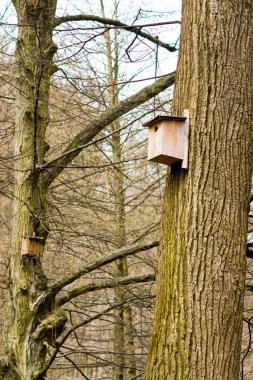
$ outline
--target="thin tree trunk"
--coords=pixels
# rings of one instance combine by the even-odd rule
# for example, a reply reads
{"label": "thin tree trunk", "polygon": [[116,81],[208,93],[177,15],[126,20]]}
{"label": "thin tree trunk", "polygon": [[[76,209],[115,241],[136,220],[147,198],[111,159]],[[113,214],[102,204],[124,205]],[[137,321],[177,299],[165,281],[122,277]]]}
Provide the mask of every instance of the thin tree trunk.
{"label": "thin tree trunk", "polygon": [[125,331],[124,341],[125,353],[125,380],[131,380],[136,378],[136,361],[135,350],[133,320],[132,310],[131,306],[127,304],[124,309],[123,316],[124,325]]}
{"label": "thin tree trunk", "polygon": [[168,380],[235,380],[239,379],[243,299],[245,275],[245,260],[248,208],[250,191],[252,156],[252,35],[253,1],[242,1],[232,2],[199,0],[185,1],[183,3],[183,14],[180,53],[174,97],[174,113],[181,114],[186,107],[190,110],[190,153],[189,168],[186,172],[175,165],[167,180],[162,230],[162,241],[158,269],[158,292],[154,326],[152,335],[146,379]]}
{"label": "thin tree trunk", "polygon": [[[130,380],[136,376],[136,370],[135,351],[133,329],[132,310],[130,305],[122,306],[118,312],[120,315],[116,324],[115,328],[117,329],[118,336],[115,336],[117,342],[122,356],[121,361],[124,368],[122,372],[124,380]],[[124,178],[122,165],[117,165],[114,170],[114,181],[115,203],[116,229],[117,246],[120,248],[126,246],[126,230],[124,206],[125,202],[124,189]],[[121,162],[121,149],[120,132],[114,133],[112,142],[113,148],[113,162]],[[127,259],[123,257],[117,264],[116,272],[117,276],[128,276],[128,268]],[[127,291],[115,288],[115,301],[123,300]],[[115,130],[119,130],[120,126],[119,120],[114,126]],[[121,377],[115,377],[115,379],[119,380]]]}
{"label": "thin tree trunk", "polygon": [[[114,374],[115,380],[123,379],[126,380],[130,380],[136,376],[135,349],[133,331],[132,311],[131,306],[127,305],[118,308],[115,312],[115,328],[114,332],[115,346],[116,353],[118,352],[120,363],[114,371],[119,374]],[[122,166],[117,165],[114,170],[114,182],[115,204],[116,230],[115,230],[117,242],[118,248],[126,246],[126,230],[124,205],[125,201],[123,185],[123,170]],[[121,162],[121,151],[120,132],[114,133],[112,142],[113,148],[113,162]],[[127,259],[123,257],[116,265],[116,276],[128,276],[128,268]],[[126,292],[119,288],[115,288],[115,301],[119,302],[123,300]],[[118,130],[120,126],[120,122],[114,124],[115,130]]]}
{"label": "thin tree trunk", "polygon": [[[130,380],[136,376],[135,348],[134,343],[132,319],[132,312],[131,308],[128,304],[127,306],[121,306],[115,309],[114,314],[115,321],[114,326],[114,339],[115,365],[113,371],[113,380]],[[126,246],[126,231],[124,206],[125,200],[123,179],[124,181],[123,167],[117,163],[121,162],[121,150],[120,119],[113,123],[114,133],[112,139],[113,162],[118,164],[114,169],[114,188],[115,210],[115,227],[116,243],[118,248]],[[115,31],[114,44],[114,53],[112,50],[112,43],[109,32],[105,32],[105,37],[107,53],[108,72],[109,94],[109,103],[111,107],[115,107],[118,103],[118,40],[117,42],[118,31]],[[115,276],[128,276],[128,270],[127,259],[123,258],[116,263],[115,270]],[[125,298],[121,288],[115,288],[114,293],[115,302],[121,302]],[[103,19],[105,16],[103,1],[100,1]],[[117,18],[117,4],[115,4],[115,13]]]}

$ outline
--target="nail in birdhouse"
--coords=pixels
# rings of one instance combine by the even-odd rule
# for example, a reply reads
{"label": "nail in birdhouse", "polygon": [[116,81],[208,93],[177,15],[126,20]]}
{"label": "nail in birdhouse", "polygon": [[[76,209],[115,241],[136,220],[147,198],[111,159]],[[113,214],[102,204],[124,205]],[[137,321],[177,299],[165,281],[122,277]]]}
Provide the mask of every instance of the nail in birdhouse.
{"label": "nail in birdhouse", "polygon": [[21,252],[22,256],[30,257],[34,257],[39,256],[40,250],[40,246],[42,242],[43,238],[34,236],[36,235],[33,232],[33,236],[23,236],[22,241],[22,247]]}
{"label": "nail in birdhouse", "polygon": [[168,165],[172,165],[178,162],[182,161],[182,168],[186,169],[188,166],[188,147],[189,125],[189,115],[188,110],[185,110],[184,115],[180,116],[169,115],[165,116],[158,116],[144,124],[144,126],[149,128],[148,153],[148,160]]}

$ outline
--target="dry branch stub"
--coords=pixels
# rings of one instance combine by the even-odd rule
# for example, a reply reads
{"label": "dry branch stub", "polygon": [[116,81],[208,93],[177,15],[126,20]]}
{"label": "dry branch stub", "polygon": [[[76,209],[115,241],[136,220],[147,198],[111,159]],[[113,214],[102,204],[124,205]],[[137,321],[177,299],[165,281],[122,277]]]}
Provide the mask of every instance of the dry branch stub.
{"label": "dry branch stub", "polygon": [[172,165],[178,162],[182,162],[182,169],[188,169],[188,156],[189,134],[189,113],[186,109],[183,116],[167,115],[159,115],[142,125],[149,128],[148,153],[148,160],[167,165]]}

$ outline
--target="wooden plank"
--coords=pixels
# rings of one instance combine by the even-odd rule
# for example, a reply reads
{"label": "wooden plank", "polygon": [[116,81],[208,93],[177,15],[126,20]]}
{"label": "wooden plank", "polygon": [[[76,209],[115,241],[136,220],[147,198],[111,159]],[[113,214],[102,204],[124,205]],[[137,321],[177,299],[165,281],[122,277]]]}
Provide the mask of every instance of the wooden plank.
{"label": "wooden plank", "polygon": [[184,114],[186,117],[184,128],[184,148],[183,157],[182,168],[184,169],[188,169],[188,164],[189,146],[189,132],[190,128],[189,115],[189,111],[190,110],[186,109],[184,110]]}

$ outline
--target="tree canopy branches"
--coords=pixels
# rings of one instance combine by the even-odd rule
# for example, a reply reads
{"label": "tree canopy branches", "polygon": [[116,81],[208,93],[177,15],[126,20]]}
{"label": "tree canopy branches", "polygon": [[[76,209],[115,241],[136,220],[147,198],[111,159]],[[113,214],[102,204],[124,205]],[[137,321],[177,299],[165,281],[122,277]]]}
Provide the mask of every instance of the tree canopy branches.
{"label": "tree canopy branches", "polygon": [[101,131],[108,125],[123,115],[152,98],[172,85],[175,80],[175,72],[172,72],[154,83],[148,86],[126,99],[122,101],[115,107],[101,113],[99,117],[90,121],[84,129],[74,137],[72,141],[65,150],[62,155],[40,167],[39,170],[44,170],[44,188],[48,188],[53,181],[72,160],[80,153],[87,143],[88,143]]}
{"label": "tree canopy branches", "polygon": [[[174,46],[165,43],[147,33],[142,31],[141,28],[148,25],[137,25],[139,26],[128,25],[117,20],[102,17],[93,15],[88,15],[80,14],[78,15],[69,15],[55,18],[55,24],[54,22],[55,28],[61,24],[66,22],[77,21],[92,21],[101,23],[109,27],[112,26],[118,27],[133,33],[148,40],[153,43],[171,52],[175,52],[177,50]],[[180,24],[179,20],[174,21],[167,21],[166,24],[176,24],[176,23]]]}

